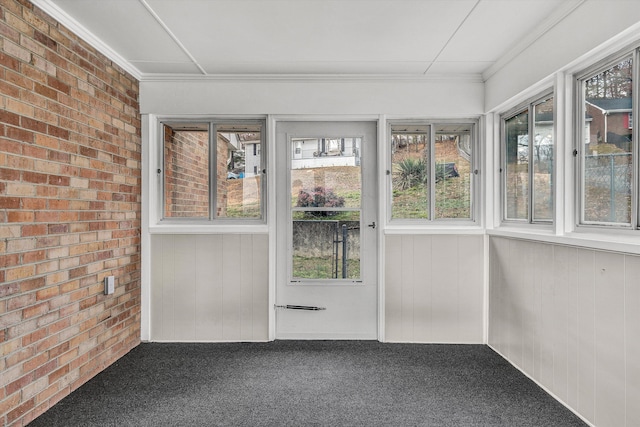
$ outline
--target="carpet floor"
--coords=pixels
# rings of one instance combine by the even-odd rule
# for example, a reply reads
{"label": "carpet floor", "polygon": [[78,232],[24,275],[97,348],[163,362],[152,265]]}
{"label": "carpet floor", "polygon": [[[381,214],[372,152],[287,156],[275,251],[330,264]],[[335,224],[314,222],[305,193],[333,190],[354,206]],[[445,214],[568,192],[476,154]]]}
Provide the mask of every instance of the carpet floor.
{"label": "carpet floor", "polygon": [[481,345],[388,344],[371,341],[277,341],[266,343],[181,344],[143,343],[31,423],[30,427],[47,426],[321,426],[538,426],[585,426],[582,421],[488,347]]}

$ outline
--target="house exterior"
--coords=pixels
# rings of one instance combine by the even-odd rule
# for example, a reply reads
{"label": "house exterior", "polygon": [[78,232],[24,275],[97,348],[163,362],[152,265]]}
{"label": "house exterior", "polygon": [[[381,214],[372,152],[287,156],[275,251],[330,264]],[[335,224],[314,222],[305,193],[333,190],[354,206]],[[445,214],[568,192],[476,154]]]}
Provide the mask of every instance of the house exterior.
{"label": "house exterior", "polygon": [[630,145],[632,141],[632,136],[631,132],[633,128],[632,107],[632,100],[629,96],[622,98],[588,98],[586,101],[587,109],[586,113],[590,118],[589,143],[594,144],[606,143],[613,144],[621,148],[625,151],[629,151]]}

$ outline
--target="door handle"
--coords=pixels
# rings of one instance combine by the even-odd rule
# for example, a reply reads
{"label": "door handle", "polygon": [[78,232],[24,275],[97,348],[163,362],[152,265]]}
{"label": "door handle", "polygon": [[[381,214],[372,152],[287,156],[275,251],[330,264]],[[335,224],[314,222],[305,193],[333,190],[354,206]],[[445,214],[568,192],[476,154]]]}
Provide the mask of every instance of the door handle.
{"label": "door handle", "polygon": [[375,221],[370,224],[368,224],[368,227],[375,229],[376,228],[376,224]]}

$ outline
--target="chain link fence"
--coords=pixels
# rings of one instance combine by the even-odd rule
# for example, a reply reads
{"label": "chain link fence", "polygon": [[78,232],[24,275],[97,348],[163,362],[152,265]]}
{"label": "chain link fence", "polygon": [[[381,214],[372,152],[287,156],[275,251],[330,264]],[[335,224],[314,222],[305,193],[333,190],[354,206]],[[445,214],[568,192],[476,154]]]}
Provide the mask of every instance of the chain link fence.
{"label": "chain link fence", "polygon": [[626,221],[625,214],[621,219],[620,214],[626,212],[627,208],[626,200],[630,197],[632,184],[632,153],[612,153],[585,156],[584,173],[584,181],[586,197],[586,204],[593,207],[598,206],[595,212],[590,215],[592,220],[616,222]]}

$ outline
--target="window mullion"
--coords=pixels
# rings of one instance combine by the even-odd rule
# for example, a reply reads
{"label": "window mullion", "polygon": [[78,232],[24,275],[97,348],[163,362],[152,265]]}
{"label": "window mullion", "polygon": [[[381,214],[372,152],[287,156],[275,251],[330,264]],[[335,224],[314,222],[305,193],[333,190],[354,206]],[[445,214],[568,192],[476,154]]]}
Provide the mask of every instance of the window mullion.
{"label": "window mullion", "polygon": [[218,190],[217,175],[217,127],[215,123],[210,123],[209,128],[209,196],[210,216],[210,220],[215,220],[217,216],[217,194]]}
{"label": "window mullion", "polygon": [[534,116],[535,112],[534,104],[530,104],[528,107],[528,179],[528,223],[534,223],[534,208],[535,198],[534,171],[535,167],[534,163],[535,137],[534,132],[535,118]]}
{"label": "window mullion", "polygon": [[435,132],[434,125],[429,125],[429,146],[427,163],[428,167],[428,174],[429,178],[428,183],[429,183],[428,187],[429,195],[428,201],[429,205],[429,220],[434,222],[435,218],[436,192],[435,179],[436,175],[435,160]]}
{"label": "window mullion", "polygon": [[632,115],[631,119],[632,133],[632,171],[631,194],[631,216],[632,228],[637,229],[640,223],[640,156],[640,152],[638,132],[638,106],[640,102],[640,47],[633,52],[632,61]]}

